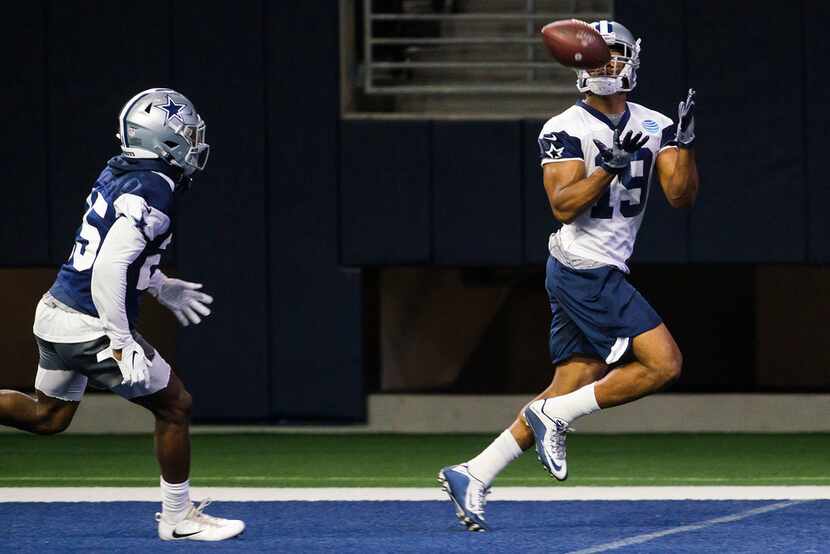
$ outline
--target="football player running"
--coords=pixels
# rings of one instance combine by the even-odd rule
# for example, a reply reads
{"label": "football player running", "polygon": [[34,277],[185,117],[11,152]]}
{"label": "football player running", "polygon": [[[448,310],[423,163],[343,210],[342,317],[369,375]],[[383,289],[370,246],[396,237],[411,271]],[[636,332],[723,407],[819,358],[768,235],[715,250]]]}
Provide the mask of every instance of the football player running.
{"label": "football player running", "polygon": [[454,504],[458,518],[470,531],[485,530],[484,508],[489,487],[500,471],[534,444],[544,468],[558,480],[567,479],[566,434],[574,420],[597,411],[624,404],[656,392],[680,377],[683,355],[662,319],[625,277],[655,171],[668,203],[675,208],[692,206],[698,192],[698,174],[695,161],[694,90],[679,104],[677,124],[663,114],[627,100],[628,93],[635,88],[641,41],[618,22],[602,21],[591,24],[607,42],[613,56],[604,68],[577,71],[577,87],[585,98],[545,123],[539,136],[544,185],[554,217],[564,225],[550,237],[546,276],[546,287],[552,312],[549,346],[555,373],[551,385],[521,410],[515,422],[478,455],[465,463],[442,469],[438,476]]}
{"label": "football player running", "polygon": [[0,424],[39,434],[54,434],[68,428],[88,384],[107,389],[151,411],[155,417],[155,448],[161,471],[162,512],[156,515],[159,537],[164,540],[191,540],[218,541],[239,535],[246,527],[242,521],[211,517],[203,512],[208,500],[195,507],[189,497],[190,444],[189,429],[191,397],[163,357],[135,331],[140,295],[145,290],[173,312],[182,325],[197,324],[210,313],[211,296],[198,291],[203,285],[169,278],[158,269],[161,255],[171,243],[177,195],[188,187],[194,174],[204,169],[210,149],[205,140],[205,123],[190,100],[172,89],[159,88],[142,91],[126,103],[117,120],[122,154],[109,160],[91,190],[69,259],[63,264],[51,289],[44,295],[37,306],[33,330],[39,351],[35,398],[9,389],[0,391]]}

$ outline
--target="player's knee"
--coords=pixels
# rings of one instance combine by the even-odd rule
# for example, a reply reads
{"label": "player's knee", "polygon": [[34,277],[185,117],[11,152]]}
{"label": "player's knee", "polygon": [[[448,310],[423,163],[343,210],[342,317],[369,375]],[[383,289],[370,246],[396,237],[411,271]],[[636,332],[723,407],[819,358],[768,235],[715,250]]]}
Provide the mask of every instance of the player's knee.
{"label": "player's knee", "polygon": [[585,364],[581,371],[579,386],[584,386],[599,380],[603,377],[607,369],[606,365],[602,363],[593,363],[589,364]]}
{"label": "player's knee", "polygon": [[184,390],[180,396],[179,407],[179,411],[181,415],[189,421],[191,415],[193,402],[192,397],[188,391]]}
{"label": "player's knee", "polygon": [[44,413],[39,419],[31,431],[40,435],[52,435],[60,433],[67,429],[71,422],[73,414],[62,411],[50,411]]}
{"label": "player's knee", "polygon": [[186,390],[182,389],[178,395],[171,401],[167,407],[158,414],[160,418],[170,423],[185,424],[189,422],[192,409],[192,396]]}
{"label": "player's knee", "polygon": [[672,352],[663,363],[662,372],[665,386],[676,381],[680,378],[682,372],[683,358],[681,351],[675,347]]}

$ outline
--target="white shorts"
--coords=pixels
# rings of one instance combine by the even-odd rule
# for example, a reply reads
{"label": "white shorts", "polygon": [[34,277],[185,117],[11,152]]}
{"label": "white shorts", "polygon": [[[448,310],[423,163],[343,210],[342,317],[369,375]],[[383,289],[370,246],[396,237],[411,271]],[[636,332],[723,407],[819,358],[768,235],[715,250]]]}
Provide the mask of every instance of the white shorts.
{"label": "white shorts", "polygon": [[108,389],[126,399],[149,395],[164,389],[169,381],[171,369],[169,365],[156,350],[139,335],[135,333],[134,338],[144,350],[149,364],[149,379],[146,384],[129,386],[121,384],[122,375],[112,354],[109,338],[104,336],[91,341],[75,343],[55,343],[36,336],[39,352],[39,362],[35,388],[48,396],[66,401],[80,401],[88,383],[94,388]]}

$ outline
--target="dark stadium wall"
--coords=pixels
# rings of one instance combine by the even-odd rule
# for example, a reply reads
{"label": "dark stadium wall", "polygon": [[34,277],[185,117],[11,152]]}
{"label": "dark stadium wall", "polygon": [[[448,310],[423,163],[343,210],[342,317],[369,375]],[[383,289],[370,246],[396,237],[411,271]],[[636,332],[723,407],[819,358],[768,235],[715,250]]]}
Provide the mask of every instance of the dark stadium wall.
{"label": "dark stadium wall", "polygon": [[[828,4],[808,1],[792,3],[786,10],[777,2],[695,0],[689,1],[617,0],[614,16],[643,38],[642,66],[632,100],[660,110],[676,120],[677,103],[691,86],[697,90],[698,161],[703,186],[694,211],[671,210],[657,186],[653,186],[634,262],[673,262],[822,263],[830,260],[830,219],[824,215],[830,196],[830,186],[823,174],[825,91],[830,77],[815,69],[830,52],[830,42],[820,23],[830,12]],[[541,187],[535,140],[543,121],[454,122],[362,121],[343,121],[344,152],[349,152],[349,163],[342,166],[343,204],[349,216],[342,218],[344,263],[350,265],[384,265],[415,262],[449,266],[538,264],[546,256],[545,237],[553,228]],[[382,151],[400,150],[393,156],[374,156],[368,145],[382,145]],[[404,156],[418,168],[395,172]]]}
{"label": "dark stadium wall", "polygon": [[[202,420],[300,420],[314,418],[361,420],[365,413],[361,357],[360,272],[340,269],[338,214],[338,17],[331,1],[271,2],[260,0],[200,3],[197,8],[166,0],[141,9],[127,1],[98,2],[33,0],[4,6],[0,24],[4,76],[0,97],[5,107],[0,142],[0,174],[3,180],[0,265],[7,268],[34,266],[53,269],[68,255],[85,197],[106,160],[117,153],[116,117],[123,103],[135,92],[155,86],[173,86],[192,98],[207,121],[212,160],[182,203],[174,237],[175,255],[167,261],[176,276],[202,282],[215,299],[212,316],[198,326],[177,330],[176,368],[193,394],[196,417]],[[30,320],[38,294],[24,286],[32,305],[14,322]],[[30,373],[32,356],[26,356],[19,366]],[[3,282],[28,278],[23,269]],[[145,316],[140,324],[154,324],[156,318]],[[19,304],[4,298],[3,306]]]}
{"label": "dark stadium wall", "polygon": [[272,417],[287,419],[319,418],[352,420],[365,418],[365,397],[363,383],[361,307],[361,273],[340,267],[339,122],[339,30],[336,4],[325,0],[306,2],[265,2],[266,57],[268,68],[266,85],[267,137],[270,188],[266,216],[269,225],[270,321],[270,355]]}
{"label": "dark stadium wall", "polygon": [[[194,394],[196,414],[201,420],[359,420],[365,416],[362,309],[365,267],[410,265],[483,267],[539,265],[546,258],[546,237],[554,227],[541,184],[535,142],[542,121],[412,121],[339,118],[338,12],[331,0],[204,2],[195,9],[170,0],[155,4],[137,19],[135,4],[122,0],[89,4],[80,0],[35,0],[4,5],[0,31],[4,72],[0,172],[3,182],[0,264],[3,268],[53,268],[67,256],[87,191],[106,159],[117,152],[114,117],[132,93],[155,85],[173,85],[192,97],[206,118],[212,151],[208,168],[183,202],[169,266],[176,276],[201,281],[216,298],[213,315],[200,326],[177,330],[176,366]],[[698,89],[699,163],[704,187],[694,211],[672,211],[657,190],[652,195],[635,258],[636,263],[830,263],[830,182],[825,176],[825,94],[830,76],[819,69],[830,49],[823,25],[830,15],[830,4],[805,0],[791,4],[747,2],[619,0],[615,16],[644,38],[643,64],[635,100],[672,115],[689,85]],[[771,320],[785,320],[774,301],[762,311]],[[669,298],[671,283],[651,296]],[[2,305],[22,310],[8,295]],[[24,270],[5,281],[28,278]]]}

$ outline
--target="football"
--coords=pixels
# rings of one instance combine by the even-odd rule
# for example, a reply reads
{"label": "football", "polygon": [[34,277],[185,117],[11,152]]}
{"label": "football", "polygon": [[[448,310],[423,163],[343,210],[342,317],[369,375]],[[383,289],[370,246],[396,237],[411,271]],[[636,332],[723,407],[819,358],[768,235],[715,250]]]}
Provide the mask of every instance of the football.
{"label": "football", "polygon": [[602,67],[610,60],[610,50],[599,32],[587,23],[576,19],[556,21],[544,26],[541,31],[543,40],[550,54],[560,63],[568,67],[586,69]]}

